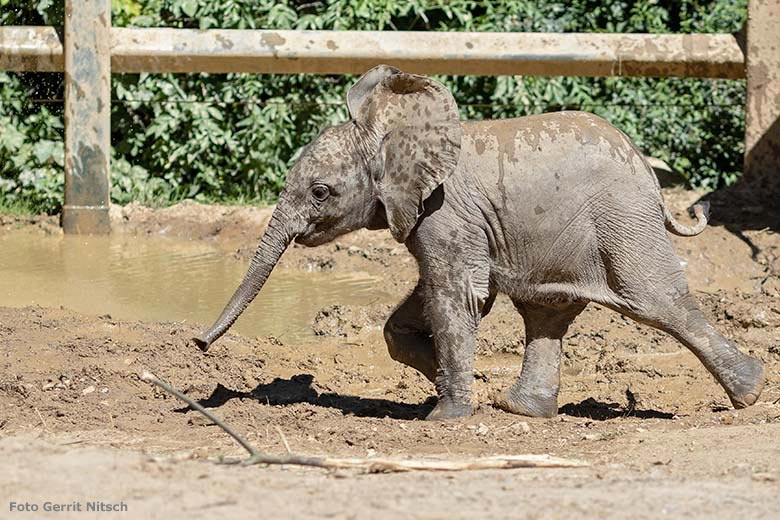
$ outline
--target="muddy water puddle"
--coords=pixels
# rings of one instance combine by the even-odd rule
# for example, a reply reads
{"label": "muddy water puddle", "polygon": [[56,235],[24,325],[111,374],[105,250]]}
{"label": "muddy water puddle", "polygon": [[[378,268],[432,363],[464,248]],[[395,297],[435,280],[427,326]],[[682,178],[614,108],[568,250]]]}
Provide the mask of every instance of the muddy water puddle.
{"label": "muddy water puddle", "polygon": [[[53,307],[61,306],[94,315],[109,315],[122,320],[166,321],[186,321],[210,325],[218,315],[245,273],[247,263],[232,259],[212,244],[164,237],[138,237],[123,235],[102,237],[47,236],[20,231],[0,235],[0,305],[15,307],[34,305]],[[319,309],[332,304],[359,305],[388,301],[388,296],[379,290],[379,279],[364,273],[342,274],[293,272],[277,268],[273,273],[258,297],[232,329],[248,337],[272,335],[286,340],[305,341],[314,339],[311,324]]]}

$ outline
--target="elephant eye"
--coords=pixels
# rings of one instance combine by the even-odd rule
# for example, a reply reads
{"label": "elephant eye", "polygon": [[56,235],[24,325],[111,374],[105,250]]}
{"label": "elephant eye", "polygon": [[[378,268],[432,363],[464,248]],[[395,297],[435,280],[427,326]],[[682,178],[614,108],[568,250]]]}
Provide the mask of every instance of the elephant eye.
{"label": "elephant eye", "polygon": [[312,187],[312,195],[317,201],[322,202],[328,198],[330,194],[330,191],[328,187],[324,185],[319,184]]}

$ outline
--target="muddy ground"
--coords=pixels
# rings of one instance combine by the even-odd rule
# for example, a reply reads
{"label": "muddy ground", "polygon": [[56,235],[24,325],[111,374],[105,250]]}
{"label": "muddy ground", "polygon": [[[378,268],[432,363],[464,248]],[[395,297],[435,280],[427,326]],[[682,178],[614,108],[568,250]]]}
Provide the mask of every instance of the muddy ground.
{"label": "muddy ground", "polygon": [[[475,382],[476,416],[459,422],[431,423],[421,420],[434,405],[432,384],[413,371],[395,363],[387,355],[380,327],[393,308],[385,303],[356,307],[334,302],[311,321],[316,336],[309,342],[288,342],[284,338],[227,336],[204,355],[186,343],[201,327],[197,324],[132,322],[109,316],[87,316],[62,308],[0,308],[0,518],[10,518],[9,501],[37,503],[41,508],[27,517],[84,518],[77,513],[43,513],[43,503],[95,500],[127,504],[129,518],[297,517],[310,518],[507,518],[677,518],[778,518],[780,511],[780,237],[776,228],[735,231],[716,225],[697,238],[674,238],[679,256],[686,261],[691,287],[716,327],[766,364],[767,384],[759,403],[745,410],[733,411],[724,393],[695,358],[668,336],[592,304],[576,321],[566,339],[559,416],[553,419],[529,419],[508,414],[491,407],[491,394],[509,385],[521,370],[523,323],[507,299],[500,298],[481,326]],[[296,453],[325,455],[459,458],[499,454],[545,453],[587,461],[591,466],[579,469],[527,469],[446,474],[372,474],[356,471],[220,466],[209,460],[242,452],[221,430],[138,378],[143,369],[153,371],[214,411],[261,449],[279,455],[288,447]],[[163,211],[130,206],[112,212],[116,232],[183,237],[211,241],[225,251],[225,262],[245,261],[270,214],[267,209],[204,207],[189,202]],[[342,272],[360,270],[383,278],[382,290],[400,300],[416,283],[415,261],[385,233],[360,231],[317,249],[294,247],[287,252],[277,269]],[[23,219],[0,216],[0,233],[21,227],[32,233],[59,233],[52,218]],[[675,188],[664,193],[671,206],[682,211],[698,195]]]}

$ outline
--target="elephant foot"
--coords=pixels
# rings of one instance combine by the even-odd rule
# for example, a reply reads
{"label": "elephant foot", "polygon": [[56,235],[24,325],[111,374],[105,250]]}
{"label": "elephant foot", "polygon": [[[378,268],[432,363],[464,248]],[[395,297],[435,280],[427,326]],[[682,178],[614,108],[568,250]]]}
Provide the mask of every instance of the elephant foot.
{"label": "elephant foot", "polygon": [[531,417],[548,418],[554,417],[558,414],[557,396],[547,397],[537,396],[530,396],[515,386],[495,396],[493,400],[494,406],[505,411],[519,415]]}
{"label": "elephant foot", "polygon": [[764,375],[764,367],[761,361],[751,356],[744,355],[738,366],[733,370],[737,376],[737,380],[728,386],[723,385],[733,405],[737,409],[741,409],[754,404],[762,392],[765,380]]}
{"label": "elephant foot", "polygon": [[427,415],[426,420],[433,421],[457,419],[471,416],[473,413],[473,408],[471,403],[457,403],[448,399],[440,399],[434,409]]}

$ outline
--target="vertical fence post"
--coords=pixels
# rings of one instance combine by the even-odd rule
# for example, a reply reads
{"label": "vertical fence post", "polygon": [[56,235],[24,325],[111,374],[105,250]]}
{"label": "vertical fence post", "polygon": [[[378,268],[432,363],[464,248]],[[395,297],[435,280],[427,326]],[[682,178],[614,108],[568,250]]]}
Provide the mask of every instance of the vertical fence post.
{"label": "vertical fence post", "polygon": [[65,233],[102,234],[110,233],[109,211],[110,112],[110,0],[65,0],[64,49],[65,81],[65,200],[62,216],[62,226]]}
{"label": "vertical fence post", "polygon": [[749,0],[748,6],[746,55],[747,73],[747,99],[744,173],[748,180],[758,180],[768,188],[780,189],[780,37],[778,33],[780,21],[780,0]]}

